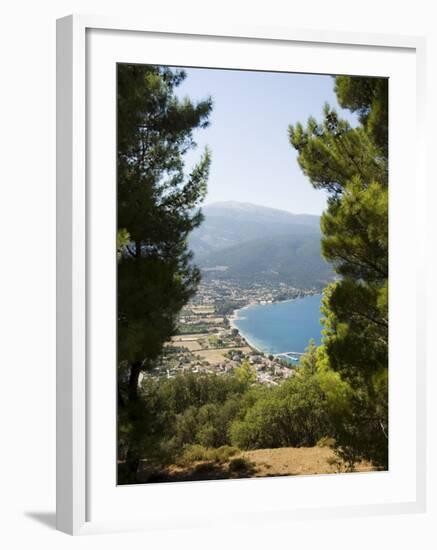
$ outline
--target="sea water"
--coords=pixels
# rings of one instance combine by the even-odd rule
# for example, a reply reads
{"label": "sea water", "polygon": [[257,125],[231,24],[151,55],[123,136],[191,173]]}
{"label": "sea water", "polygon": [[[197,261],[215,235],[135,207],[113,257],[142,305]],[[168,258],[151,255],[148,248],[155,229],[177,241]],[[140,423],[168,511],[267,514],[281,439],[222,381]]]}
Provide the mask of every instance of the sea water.
{"label": "sea water", "polygon": [[249,343],[261,351],[274,354],[292,352],[303,353],[309,342],[312,338],[319,345],[321,341],[321,295],[312,295],[287,301],[270,304],[261,304],[251,305],[236,311],[235,326]]}

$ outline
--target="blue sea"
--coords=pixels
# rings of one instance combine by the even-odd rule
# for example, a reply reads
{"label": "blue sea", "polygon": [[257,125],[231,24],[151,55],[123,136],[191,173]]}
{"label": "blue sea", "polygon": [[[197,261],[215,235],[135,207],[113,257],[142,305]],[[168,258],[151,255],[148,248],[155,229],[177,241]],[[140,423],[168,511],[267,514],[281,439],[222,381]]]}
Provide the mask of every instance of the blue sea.
{"label": "blue sea", "polygon": [[322,295],[314,295],[284,302],[269,304],[262,304],[252,305],[236,311],[235,326],[251,345],[264,352],[275,354],[289,352],[303,353],[310,339],[314,339],[316,344],[320,344],[322,327],[320,321],[322,315],[320,311]]}

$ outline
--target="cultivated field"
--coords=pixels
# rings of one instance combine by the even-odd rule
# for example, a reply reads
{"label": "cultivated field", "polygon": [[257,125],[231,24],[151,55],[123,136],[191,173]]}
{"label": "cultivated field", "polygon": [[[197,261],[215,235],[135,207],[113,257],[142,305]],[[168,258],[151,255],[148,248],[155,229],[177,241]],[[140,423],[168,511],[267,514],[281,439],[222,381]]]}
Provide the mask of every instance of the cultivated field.
{"label": "cultivated field", "polygon": [[[219,349],[214,349],[196,350],[195,353],[203,359],[207,361],[211,364],[221,363],[225,359],[227,358],[226,355],[229,351],[229,348],[223,348],[222,349],[218,348]],[[251,348],[247,346],[246,347],[236,348],[230,348],[231,349],[237,349],[248,354],[251,350]]]}
{"label": "cultivated field", "polygon": [[190,334],[174,336],[171,340],[171,344],[186,348],[190,351],[196,351],[201,349],[199,342],[200,339],[208,336],[208,333],[200,333],[198,334]]}

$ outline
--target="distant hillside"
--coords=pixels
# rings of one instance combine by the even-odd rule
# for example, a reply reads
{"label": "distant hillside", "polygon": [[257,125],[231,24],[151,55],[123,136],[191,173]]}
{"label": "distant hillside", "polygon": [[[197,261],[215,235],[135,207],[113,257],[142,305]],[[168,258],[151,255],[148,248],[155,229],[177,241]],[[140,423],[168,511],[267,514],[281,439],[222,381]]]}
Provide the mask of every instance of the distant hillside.
{"label": "distant hillside", "polygon": [[206,206],[202,209],[205,219],[201,226],[190,235],[190,248],[195,252],[196,256],[201,256],[213,250],[221,249],[254,239],[287,234],[291,235],[314,234],[319,234],[319,217],[310,215],[299,215],[276,209],[259,206],[247,203],[229,201],[216,203]]}
{"label": "distant hillside", "polygon": [[190,247],[195,255],[195,263],[202,268],[203,276],[207,278],[236,279],[243,284],[284,282],[300,288],[322,287],[334,277],[331,267],[320,255],[320,217],[311,215],[298,215],[276,209],[259,206],[247,203],[229,202],[222,202],[209,205],[203,208],[205,219],[201,226],[192,233],[190,240]]}
{"label": "distant hillside", "polygon": [[245,203],[234,201],[226,201],[224,202],[218,202],[207,205],[203,208],[203,212],[209,216],[228,217],[242,221],[267,222],[276,223],[297,224],[315,227],[319,227],[319,216],[304,214],[296,214],[279,209],[262,206],[249,203]]}
{"label": "distant hillside", "polygon": [[308,235],[281,235],[253,240],[238,244],[228,248],[214,251],[199,258],[199,264],[204,270],[204,276],[222,279],[238,279],[242,284],[274,282],[284,282],[298,288],[323,287],[333,278],[333,273],[329,264],[320,255],[320,235]]}

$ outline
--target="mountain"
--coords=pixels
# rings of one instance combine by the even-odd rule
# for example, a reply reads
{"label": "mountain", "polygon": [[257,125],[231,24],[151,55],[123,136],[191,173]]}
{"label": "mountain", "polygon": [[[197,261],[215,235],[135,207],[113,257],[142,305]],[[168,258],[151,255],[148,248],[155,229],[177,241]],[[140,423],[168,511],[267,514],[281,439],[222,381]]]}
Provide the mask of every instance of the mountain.
{"label": "mountain", "polygon": [[298,288],[321,288],[334,277],[329,264],[321,257],[320,246],[320,216],[293,214],[286,211],[245,203],[230,201],[210,204],[202,208],[205,218],[201,226],[191,233],[190,246],[194,253],[194,261],[202,270],[203,278],[230,279],[237,280],[242,284],[285,282]]}
{"label": "mountain", "polygon": [[319,216],[304,214],[296,214],[283,210],[257,205],[250,203],[245,203],[234,201],[226,201],[222,202],[218,202],[207,205],[203,208],[203,212],[211,217],[230,217],[233,219],[238,219],[243,221],[268,222],[277,223],[296,224],[310,226],[318,226],[319,222]]}
{"label": "mountain", "polygon": [[242,284],[283,282],[298,288],[323,288],[333,277],[332,267],[320,256],[320,235],[307,235],[283,235],[257,239],[238,244],[224,249],[214,251],[201,257],[200,265],[203,270],[204,277],[210,278],[238,280]]}
{"label": "mountain", "polygon": [[295,214],[282,210],[260,206],[248,203],[243,203],[232,201],[215,203],[205,206],[202,210],[205,218],[201,226],[192,232],[190,239],[190,247],[194,252],[196,256],[201,256],[214,250],[220,249],[258,238],[289,234],[299,235],[306,234],[319,234],[319,216]]}

